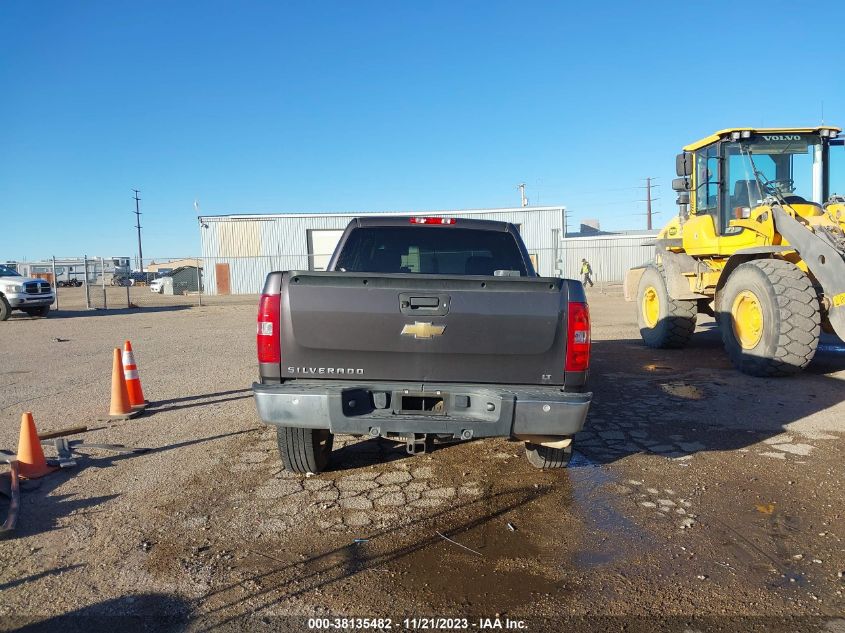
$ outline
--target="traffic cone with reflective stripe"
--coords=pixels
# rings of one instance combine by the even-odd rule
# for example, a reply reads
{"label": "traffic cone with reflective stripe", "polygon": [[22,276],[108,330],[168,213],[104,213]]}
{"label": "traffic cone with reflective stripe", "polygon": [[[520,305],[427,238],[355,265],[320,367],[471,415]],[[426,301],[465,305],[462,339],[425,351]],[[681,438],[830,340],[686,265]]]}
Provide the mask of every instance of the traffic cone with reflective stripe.
{"label": "traffic cone with reflective stripe", "polygon": [[57,469],[48,466],[44,455],[31,412],[26,412],[22,415],[18,449],[16,458],[19,463],[19,472],[23,478],[33,479],[42,477]]}
{"label": "traffic cone with reflective stripe", "polygon": [[102,421],[109,420],[123,420],[135,417],[141,413],[141,411],[132,409],[129,399],[129,395],[124,375],[120,348],[114,348],[110,408],[108,414],[97,418]]}
{"label": "traffic cone with reflective stripe", "polygon": [[138,370],[134,357],[132,346],[130,341],[126,340],[124,346],[122,357],[123,370],[129,397],[129,402],[132,408],[136,410],[146,408],[147,402],[144,397]]}

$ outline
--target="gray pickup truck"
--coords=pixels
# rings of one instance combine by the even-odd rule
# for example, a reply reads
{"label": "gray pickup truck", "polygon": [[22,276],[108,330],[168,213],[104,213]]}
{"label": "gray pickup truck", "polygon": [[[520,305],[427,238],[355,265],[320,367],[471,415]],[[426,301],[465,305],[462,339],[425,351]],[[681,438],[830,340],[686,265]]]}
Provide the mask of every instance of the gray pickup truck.
{"label": "gray pickup truck", "polygon": [[317,473],[327,467],[335,433],[404,440],[411,455],[427,450],[433,441],[504,437],[524,442],[529,463],[540,468],[566,467],[572,454],[572,436],[583,427],[592,395],[585,391],[590,352],[589,315],[583,288],[576,280],[538,277],[515,225],[500,222],[440,217],[368,217],[353,220],[345,230],[325,272],[291,271],[268,274],[259,306],[257,341],[260,382],[253,385],[258,412],[265,423],[277,426],[279,451],[286,470]]}

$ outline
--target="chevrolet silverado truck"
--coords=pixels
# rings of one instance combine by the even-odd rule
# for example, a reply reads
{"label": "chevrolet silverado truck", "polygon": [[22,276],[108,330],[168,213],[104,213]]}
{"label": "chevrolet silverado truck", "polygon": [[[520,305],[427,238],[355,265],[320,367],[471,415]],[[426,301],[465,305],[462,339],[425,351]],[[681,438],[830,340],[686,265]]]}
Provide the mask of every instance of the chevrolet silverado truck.
{"label": "chevrolet silverado truck", "polygon": [[502,437],[524,442],[528,461],[537,468],[565,468],[572,454],[572,436],[583,427],[592,395],[585,391],[590,354],[590,321],[583,287],[575,280],[539,277],[514,224],[461,218],[389,216],[353,219],[344,231],[325,272],[301,271],[272,272],[267,276],[259,304],[257,338],[260,382],[252,384],[258,411],[264,423],[276,426],[281,460],[287,471],[318,473],[327,467],[335,433],[405,441],[410,454],[425,452],[433,442]]}
{"label": "chevrolet silverado truck", "polygon": [[31,316],[46,317],[55,299],[53,290],[49,282],[39,279],[24,277],[11,267],[0,264],[0,321],[6,321],[14,310],[19,310]]}

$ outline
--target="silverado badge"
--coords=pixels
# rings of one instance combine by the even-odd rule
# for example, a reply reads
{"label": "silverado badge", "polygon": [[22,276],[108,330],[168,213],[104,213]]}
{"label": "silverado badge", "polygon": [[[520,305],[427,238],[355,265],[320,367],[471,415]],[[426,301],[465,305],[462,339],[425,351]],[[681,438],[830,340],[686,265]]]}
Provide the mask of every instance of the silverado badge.
{"label": "silverado badge", "polygon": [[412,336],[416,339],[429,339],[433,337],[442,335],[446,327],[445,325],[433,325],[429,322],[415,322],[413,325],[409,324],[404,325],[400,335],[407,336]]}

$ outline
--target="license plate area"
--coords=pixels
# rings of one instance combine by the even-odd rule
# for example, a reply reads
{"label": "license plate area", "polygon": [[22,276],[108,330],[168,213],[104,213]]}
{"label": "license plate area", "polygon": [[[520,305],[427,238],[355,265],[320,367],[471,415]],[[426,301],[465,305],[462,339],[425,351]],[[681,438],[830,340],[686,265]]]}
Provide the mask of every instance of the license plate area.
{"label": "license plate area", "polygon": [[403,414],[426,415],[446,415],[447,411],[445,397],[443,393],[437,394],[422,392],[417,393],[404,393],[400,395],[399,409],[398,413]]}

